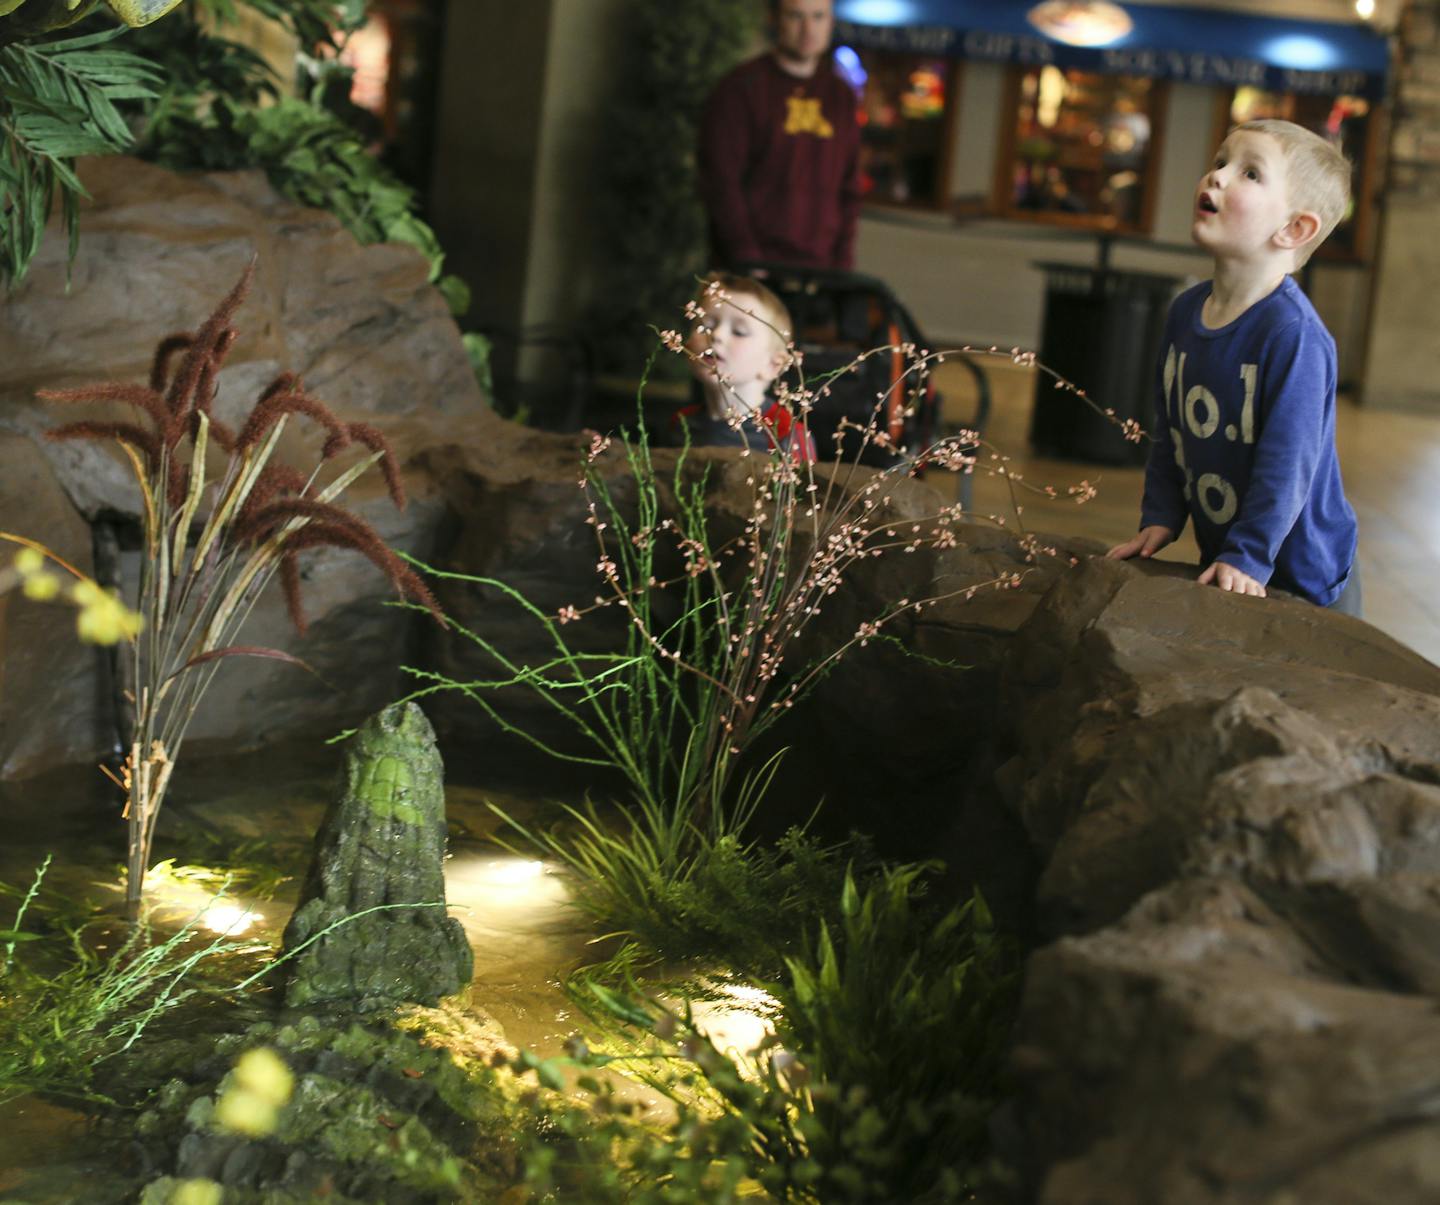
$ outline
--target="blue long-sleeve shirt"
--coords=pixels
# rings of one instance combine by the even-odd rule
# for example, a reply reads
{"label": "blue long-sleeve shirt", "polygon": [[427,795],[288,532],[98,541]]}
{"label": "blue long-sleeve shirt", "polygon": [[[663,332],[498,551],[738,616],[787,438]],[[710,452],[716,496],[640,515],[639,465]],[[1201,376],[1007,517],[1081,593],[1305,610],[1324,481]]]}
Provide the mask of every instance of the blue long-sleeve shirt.
{"label": "blue long-sleeve shirt", "polygon": [[1271,583],[1325,606],[1341,594],[1354,562],[1358,530],[1355,515],[1344,494],[1335,442],[1336,354],[1333,340],[1295,280],[1287,276],[1279,287],[1227,326],[1211,330],[1201,322],[1201,309],[1212,288],[1209,281],[1193,287],[1176,298],[1167,317],[1156,397],[1158,425],[1147,465],[1141,526],[1162,525],[1180,533],[1187,517],[1192,519],[1204,563],[1221,560],[1263,583]]}

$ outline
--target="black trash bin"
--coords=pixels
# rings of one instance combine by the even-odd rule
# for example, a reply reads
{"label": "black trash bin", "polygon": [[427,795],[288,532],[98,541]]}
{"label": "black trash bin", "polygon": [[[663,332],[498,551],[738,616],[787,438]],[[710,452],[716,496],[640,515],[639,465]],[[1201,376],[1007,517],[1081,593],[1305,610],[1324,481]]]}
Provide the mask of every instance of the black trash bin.
{"label": "black trash bin", "polygon": [[[1047,262],[1035,265],[1046,272],[1046,294],[1039,361],[1079,387],[1100,407],[1112,409],[1117,419],[1135,419],[1148,431],[1154,424],[1154,385],[1166,311],[1182,281],[1167,275]],[[1041,372],[1037,377],[1030,436],[1033,449],[1043,454],[1110,464],[1144,463],[1150,441],[1126,442],[1117,426],[1067,390],[1057,389],[1052,378]]]}

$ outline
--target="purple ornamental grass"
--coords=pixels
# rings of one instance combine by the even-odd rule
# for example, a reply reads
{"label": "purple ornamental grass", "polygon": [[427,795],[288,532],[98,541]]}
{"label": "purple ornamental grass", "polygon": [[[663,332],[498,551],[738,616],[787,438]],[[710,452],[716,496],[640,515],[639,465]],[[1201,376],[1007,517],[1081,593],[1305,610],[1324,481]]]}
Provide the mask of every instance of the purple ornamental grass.
{"label": "purple ornamental grass", "polygon": [[[429,611],[442,625],[445,621],[428,587],[366,521],[334,501],[369,468],[378,464],[395,507],[404,509],[405,497],[394,455],[382,434],[370,424],[344,422],[307,390],[299,375],[285,371],[264,390],[236,432],[213,415],[219,373],[238,336],[232,321],[253,284],[254,260],[199,330],[168,335],[157,345],[147,385],[108,383],[38,393],[53,403],[113,403],[132,407],[134,418],[69,422],[45,433],[50,440],[115,440],[135,470],[141,496],[145,556],[138,600],[145,626],[133,643],[134,737],[118,782],[125,791],[128,826],[127,915],[137,918],[156,823],[186,730],[220,662],[232,656],[258,656],[304,665],[282,650],[237,644],[235,637],[277,571],[290,616],[300,634],[306,632],[298,557],[318,547],[359,552],[384,573],[398,594]],[[317,462],[305,471],[273,459],[285,425],[298,416],[323,429],[325,437]],[[326,482],[321,470],[353,447],[367,454]]]}

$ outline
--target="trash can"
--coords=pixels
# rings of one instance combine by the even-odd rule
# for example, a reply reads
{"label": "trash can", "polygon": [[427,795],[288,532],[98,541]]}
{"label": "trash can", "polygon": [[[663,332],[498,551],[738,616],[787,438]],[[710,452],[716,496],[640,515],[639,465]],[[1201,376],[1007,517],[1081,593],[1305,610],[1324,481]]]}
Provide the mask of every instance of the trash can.
{"label": "trash can", "polygon": [[[1153,425],[1156,368],[1167,307],[1182,283],[1179,278],[1158,274],[1048,262],[1036,264],[1046,273],[1046,291],[1039,361],[1082,389],[1099,407],[1113,409],[1116,420],[1135,419],[1148,431]],[[1146,459],[1150,441],[1126,442],[1116,424],[1096,412],[1068,390],[1056,389],[1054,379],[1043,373],[1037,374],[1030,435],[1031,446],[1040,454],[1111,464],[1140,464]]]}

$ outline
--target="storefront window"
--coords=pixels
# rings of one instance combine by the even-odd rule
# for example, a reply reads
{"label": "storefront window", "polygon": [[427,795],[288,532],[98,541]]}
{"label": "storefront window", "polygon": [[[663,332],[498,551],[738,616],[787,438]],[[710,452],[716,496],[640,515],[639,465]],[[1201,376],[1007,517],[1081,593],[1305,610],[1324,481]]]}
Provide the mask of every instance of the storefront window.
{"label": "storefront window", "polygon": [[952,137],[958,65],[954,60],[883,51],[861,51],[856,55],[862,87],[860,111],[862,184],[868,201],[931,208],[942,208],[947,200],[949,149]]}
{"label": "storefront window", "polygon": [[1007,126],[997,175],[997,209],[1006,216],[1100,229],[1149,231],[1166,85],[1146,78],[1093,73],[1047,66],[1011,72],[1009,101],[1004,111],[1016,115]]}
{"label": "storefront window", "polygon": [[1354,166],[1351,203],[1344,217],[1316,255],[1332,258],[1354,258],[1366,253],[1370,210],[1370,186],[1373,175],[1372,150],[1374,121],[1371,102],[1360,96],[1299,95],[1266,91],[1245,85],[1230,93],[1222,116],[1223,126],[1214,141],[1218,144],[1228,127],[1255,119],[1276,118],[1291,121],[1312,130],[1336,144]]}

